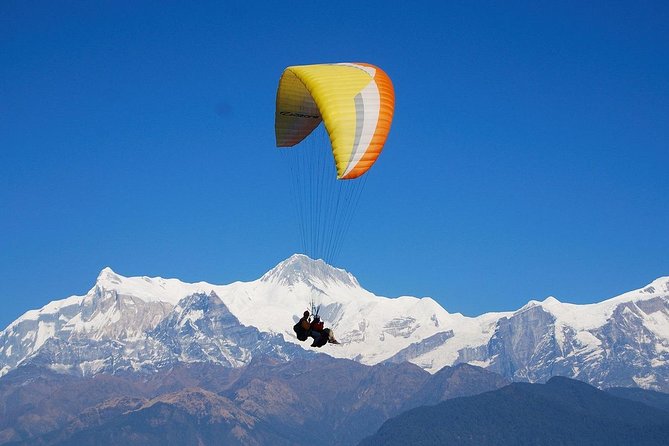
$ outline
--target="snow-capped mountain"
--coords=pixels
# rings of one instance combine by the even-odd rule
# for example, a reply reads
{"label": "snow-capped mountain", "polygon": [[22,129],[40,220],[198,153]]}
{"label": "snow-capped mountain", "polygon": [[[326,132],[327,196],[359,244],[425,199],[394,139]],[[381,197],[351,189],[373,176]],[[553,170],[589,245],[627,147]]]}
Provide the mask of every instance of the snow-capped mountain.
{"label": "snow-capped mountain", "polygon": [[[72,317],[73,323],[66,322],[61,313],[56,319],[50,312],[38,317],[36,330],[23,335],[22,329],[35,323],[28,318],[13,330],[13,336],[0,335],[5,345],[1,350],[8,360],[16,359],[3,367],[19,366],[26,364],[41,365],[58,371],[83,375],[91,375],[101,372],[136,371],[153,371],[179,363],[203,362],[235,367],[246,365],[258,354],[284,360],[310,354],[294,345],[285,343],[279,335],[261,332],[254,327],[242,325],[212,290],[209,294],[198,292],[182,299],[161,318],[163,307],[156,307],[154,303],[93,289],[93,293],[98,295],[97,309],[91,309],[89,301],[82,299],[79,312]],[[136,323],[134,327],[123,327],[127,323]],[[73,310],[69,304],[64,310]],[[142,315],[146,320],[140,321]]]}
{"label": "snow-capped mountain", "polygon": [[[531,301],[516,312],[504,315],[497,320],[491,337],[478,347],[456,348],[458,357],[455,363],[465,362],[488,368],[516,381],[544,382],[553,376],[569,376],[600,387],[621,386],[634,386],[669,391],[669,277],[662,277],[645,287],[596,304],[581,305],[562,303],[550,296],[542,302]],[[450,339],[439,346],[413,358],[412,362],[425,365],[433,361],[440,364],[440,359],[454,352]]]}
{"label": "snow-capped mountain", "polygon": [[562,303],[551,297],[542,302],[532,301],[516,312],[488,313],[474,318],[448,312],[430,298],[401,297],[388,299],[364,290],[352,274],[302,255],[293,255],[255,281],[216,285],[203,282],[190,284],[174,279],[120,276],[107,267],[100,274],[94,287],[84,296],[73,296],[27,312],[0,333],[0,375],[29,362],[43,364],[58,370],[87,375],[102,371],[153,370],[177,362],[214,362],[234,367],[247,364],[256,353],[285,359],[308,354],[309,344],[297,341],[291,328],[302,312],[314,302],[343,345],[329,345],[317,351],[367,364],[410,361],[433,373],[445,366],[466,362],[485,367],[515,380],[544,381],[555,375],[571,376],[604,387],[613,385],[638,386],[669,390],[669,277],[658,279],[648,286],[596,304],[580,305]]}

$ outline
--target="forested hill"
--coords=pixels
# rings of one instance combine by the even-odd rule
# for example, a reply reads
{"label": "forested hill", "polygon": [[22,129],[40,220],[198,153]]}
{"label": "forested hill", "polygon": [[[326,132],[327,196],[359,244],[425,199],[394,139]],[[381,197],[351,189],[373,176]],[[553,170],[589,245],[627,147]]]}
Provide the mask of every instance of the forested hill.
{"label": "forested hill", "polygon": [[[500,389],[473,396],[453,399],[431,406],[416,408],[386,421],[375,435],[361,441],[361,446],[410,444],[414,446],[441,445],[477,446],[524,445],[543,446],[564,445],[600,445],[604,446],[655,445],[667,444],[669,437],[669,412],[658,407],[666,403],[669,394],[653,394],[656,407],[616,396],[581,382],[555,376],[545,384],[515,383]],[[644,399],[639,394],[635,399]]]}

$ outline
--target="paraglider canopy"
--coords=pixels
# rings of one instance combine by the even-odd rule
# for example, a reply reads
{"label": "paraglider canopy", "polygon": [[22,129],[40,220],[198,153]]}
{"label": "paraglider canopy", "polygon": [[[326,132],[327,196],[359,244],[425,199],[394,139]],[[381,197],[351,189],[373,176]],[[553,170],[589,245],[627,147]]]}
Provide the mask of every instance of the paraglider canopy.
{"label": "paraglider canopy", "polygon": [[276,145],[280,147],[291,147],[302,141],[323,121],[328,133],[334,157],[338,179],[354,179],[364,174],[375,162],[382,150],[391,126],[394,108],[394,91],[390,79],[380,68],[364,63],[340,63],[293,66],[286,68],[281,77],[277,93],[275,123]]}

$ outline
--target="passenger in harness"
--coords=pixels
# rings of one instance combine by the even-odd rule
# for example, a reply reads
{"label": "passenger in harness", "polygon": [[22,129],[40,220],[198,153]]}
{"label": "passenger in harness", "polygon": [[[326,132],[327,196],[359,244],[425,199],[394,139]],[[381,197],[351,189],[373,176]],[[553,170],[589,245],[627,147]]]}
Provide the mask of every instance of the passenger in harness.
{"label": "passenger in harness", "polygon": [[334,337],[333,331],[328,328],[324,328],[324,324],[321,320],[319,315],[317,313],[311,323],[310,330],[310,335],[314,340],[311,346],[320,348],[329,342],[329,343],[340,344]]}

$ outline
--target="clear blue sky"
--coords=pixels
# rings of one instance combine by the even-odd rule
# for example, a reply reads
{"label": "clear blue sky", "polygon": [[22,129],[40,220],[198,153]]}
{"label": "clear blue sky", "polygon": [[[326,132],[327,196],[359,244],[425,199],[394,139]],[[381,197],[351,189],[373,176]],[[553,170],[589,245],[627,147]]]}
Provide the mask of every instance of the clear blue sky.
{"label": "clear blue sky", "polygon": [[396,89],[396,115],[388,142],[369,179],[355,220],[361,232],[352,234],[338,262],[376,294],[432,296],[448,310],[473,315],[487,311],[516,309],[531,299],[553,295],[562,301],[593,302],[640,286],[669,273],[669,13],[667,2],[340,2],[86,2],[0,1],[0,328],[27,310],[89,289],[104,265],[124,275],[156,275],[220,283],[254,279],[298,249],[299,243],[290,207],[288,182],[274,143],[273,118],[276,87],[281,72],[287,65],[362,60],[384,68]]}

